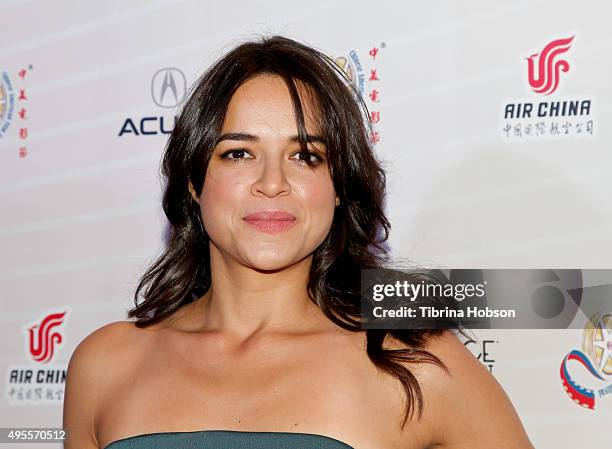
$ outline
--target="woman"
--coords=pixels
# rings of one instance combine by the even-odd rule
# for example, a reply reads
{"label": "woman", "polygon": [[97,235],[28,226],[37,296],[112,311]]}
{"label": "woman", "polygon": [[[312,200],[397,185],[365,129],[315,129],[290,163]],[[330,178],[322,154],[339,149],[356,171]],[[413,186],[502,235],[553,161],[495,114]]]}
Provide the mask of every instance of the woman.
{"label": "woman", "polygon": [[340,69],[324,54],[287,38],[276,36],[237,46],[208,70],[195,85],[171,133],[163,160],[163,173],[167,182],[163,205],[172,229],[167,250],[144,275],[135,293],[136,306],[127,315],[138,320],[111,323],[95,331],[79,344],[69,363],[64,410],[64,426],[69,434],[65,449],[208,448],[327,448],[381,449],[442,448],[532,448],[512,405],[500,386],[451,331],[364,331],[360,325],[359,295],[360,269],[387,266],[388,258],[382,245],[391,227],[383,211],[385,175],[368,142],[367,111],[362,99]]}

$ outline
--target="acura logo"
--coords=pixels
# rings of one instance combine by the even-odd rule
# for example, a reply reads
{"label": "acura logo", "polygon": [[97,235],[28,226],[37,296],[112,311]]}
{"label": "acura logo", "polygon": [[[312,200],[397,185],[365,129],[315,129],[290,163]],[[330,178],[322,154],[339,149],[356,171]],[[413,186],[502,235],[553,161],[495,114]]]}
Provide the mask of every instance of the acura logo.
{"label": "acura logo", "polygon": [[157,71],[152,78],[151,87],[152,98],[156,105],[165,108],[172,108],[178,105],[184,98],[186,91],[186,79],[182,71],[176,68],[165,68]]}

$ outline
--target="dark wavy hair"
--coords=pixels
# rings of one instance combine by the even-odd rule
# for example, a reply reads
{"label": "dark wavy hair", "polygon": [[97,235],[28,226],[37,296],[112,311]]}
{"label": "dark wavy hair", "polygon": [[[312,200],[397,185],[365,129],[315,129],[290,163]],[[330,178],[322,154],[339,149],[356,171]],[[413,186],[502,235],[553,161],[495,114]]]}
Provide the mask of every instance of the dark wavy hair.
{"label": "dark wavy hair", "polygon": [[[416,409],[422,415],[423,399],[417,378],[401,362],[430,362],[446,368],[439,358],[423,349],[430,336],[441,334],[441,329],[364,329],[361,324],[360,287],[361,270],[392,266],[390,258],[383,244],[388,238],[391,225],[384,213],[386,175],[371,146],[372,127],[367,107],[355,85],[332,59],[320,51],[282,36],[271,36],[239,44],[216,62],[194,84],[180,112],[166,146],[161,168],[165,183],[163,208],[171,226],[167,247],[141,278],[134,295],[135,307],[128,311],[128,318],[137,318],[136,326],[143,327],[159,322],[206,292],[211,284],[209,238],[202,224],[199,206],[189,194],[188,181],[192,181],[196,194],[200,195],[212,150],[219,136],[230,99],[240,85],[258,75],[269,74],[281,77],[288,87],[293,103],[302,151],[308,152],[303,110],[295,81],[299,81],[315,94],[320,109],[318,116],[328,151],[329,167],[335,190],[340,199],[329,234],[314,252],[308,280],[308,296],[330,320],[347,330],[367,333],[367,355],[377,367],[395,376],[403,386],[407,399],[403,425]],[[388,334],[405,344],[407,348],[382,348]],[[144,300],[138,303],[141,292]]]}

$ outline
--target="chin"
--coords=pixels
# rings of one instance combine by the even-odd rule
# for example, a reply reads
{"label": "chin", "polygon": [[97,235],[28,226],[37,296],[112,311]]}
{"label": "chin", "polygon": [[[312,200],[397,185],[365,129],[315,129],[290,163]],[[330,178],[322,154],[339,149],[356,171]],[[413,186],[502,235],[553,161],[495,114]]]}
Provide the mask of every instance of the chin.
{"label": "chin", "polygon": [[297,258],[288,258],[286,254],[282,256],[281,255],[269,256],[266,257],[262,252],[255,257],[248,258],[248,266],[254,269],[262,271],[275,271],[279,270],[284,269],[298,262],[300,260]]}

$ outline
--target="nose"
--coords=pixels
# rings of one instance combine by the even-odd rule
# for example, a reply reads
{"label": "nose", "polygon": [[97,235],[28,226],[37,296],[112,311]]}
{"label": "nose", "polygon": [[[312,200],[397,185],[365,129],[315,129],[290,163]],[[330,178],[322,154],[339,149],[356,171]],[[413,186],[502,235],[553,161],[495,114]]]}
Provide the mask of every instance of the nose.
{"label": "nose", "polygon": [[291,188],[289,183],[283,166],[283,162],[280,157],[265,157],[260,167],[260,171],[252,187],[252,193],[255,195],[264,195],[271,198],[280,195],[285,195],[290,193]]}

